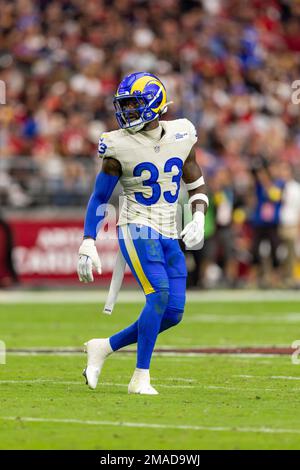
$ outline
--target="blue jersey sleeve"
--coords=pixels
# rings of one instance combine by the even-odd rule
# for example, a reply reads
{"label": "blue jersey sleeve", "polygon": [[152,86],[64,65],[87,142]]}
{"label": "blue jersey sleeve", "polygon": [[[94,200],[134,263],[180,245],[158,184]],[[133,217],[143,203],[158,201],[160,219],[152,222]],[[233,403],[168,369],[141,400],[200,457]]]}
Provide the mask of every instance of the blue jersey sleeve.
{"label": "blue jersey sleeve", "polygon": [[95,240],[100,227],[105,215],[106,204],[110,198],[117,183],[119,179],[119,176],[113,176],[101,171],[98,175],[96,179],[94,189],[89,201],[87,207],[84,226],[84,237],[91,237]]}

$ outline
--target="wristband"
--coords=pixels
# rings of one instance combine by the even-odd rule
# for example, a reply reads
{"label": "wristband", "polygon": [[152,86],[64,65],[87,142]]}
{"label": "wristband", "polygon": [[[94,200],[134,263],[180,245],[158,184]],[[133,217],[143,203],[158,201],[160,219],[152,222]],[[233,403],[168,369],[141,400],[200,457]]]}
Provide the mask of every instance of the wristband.
{"label": "wristband", "polygon": [[201,201],[206,203],[207,207],[209,207],[209,201],[207,195],[203,193],[198,193],[190,197],[188,202],[191,208],[192,202],[193,202],[197,200]]}
{"label": "wristband", "polygon": [[201,186],[205,184],[204,178],[202,175],[201,177],[194,181],[195,182],[187,183],[186,186],[187,190],[190,191],[196,189],[196,188]]}

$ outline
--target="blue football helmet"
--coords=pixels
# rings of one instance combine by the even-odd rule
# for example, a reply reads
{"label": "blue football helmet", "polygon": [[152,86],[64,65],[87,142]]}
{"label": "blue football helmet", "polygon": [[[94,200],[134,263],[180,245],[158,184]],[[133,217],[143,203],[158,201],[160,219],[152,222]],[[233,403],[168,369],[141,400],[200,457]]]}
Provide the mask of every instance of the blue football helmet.
{"label": "blue football helmet", "polygon": [[116,110],[116,118],[120,127],[135,132],[139,131],[144,127],[145,123],[150,122],[159,117],[167,110],[167,103],[165,87],[157,77],[150,73],[142,72],[127,75],[121,82],[114,97],[113,103]]}

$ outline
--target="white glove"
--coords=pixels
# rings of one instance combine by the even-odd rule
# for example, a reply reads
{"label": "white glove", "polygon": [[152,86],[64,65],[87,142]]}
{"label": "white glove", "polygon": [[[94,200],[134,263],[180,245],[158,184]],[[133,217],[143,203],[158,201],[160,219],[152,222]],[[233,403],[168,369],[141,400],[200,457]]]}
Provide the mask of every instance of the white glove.
{"label": "white glove", "polygon": [[203,248],[204,243],[204,226],[205,218],[204,213],[200,211],[196,211],[193,215],[193,220],[189,223],[186,226],[180,235],[184,242],[187,249],[194,249],[194,250]]}
{"label": "white glove", "polygon": [[101,264],[95,244],[95,240],[89,238],[88,239],[84,239],[80,247],[78,252],[79,256],[77,268],[78,277],[81,282],[94,282],[93,273],[93,268],[101,275]]}

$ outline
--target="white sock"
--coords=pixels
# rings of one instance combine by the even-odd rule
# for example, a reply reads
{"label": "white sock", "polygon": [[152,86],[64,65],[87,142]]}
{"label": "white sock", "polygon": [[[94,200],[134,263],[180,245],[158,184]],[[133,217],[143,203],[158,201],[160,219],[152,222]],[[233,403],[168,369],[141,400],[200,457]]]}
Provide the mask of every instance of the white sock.
{"label": "white sock", "polygon": [[106,356],[112,353],[113,352],[113,348],[112,350],[110,343],[109,338],[104,338],[103,341],[103,349]]}
{"label": "white sock", "polygon": [[139,380],[146,380],[150,382],[150,374],[149,369],[144,369],[136,368],[133,374],[133,375],[132,379]]}

